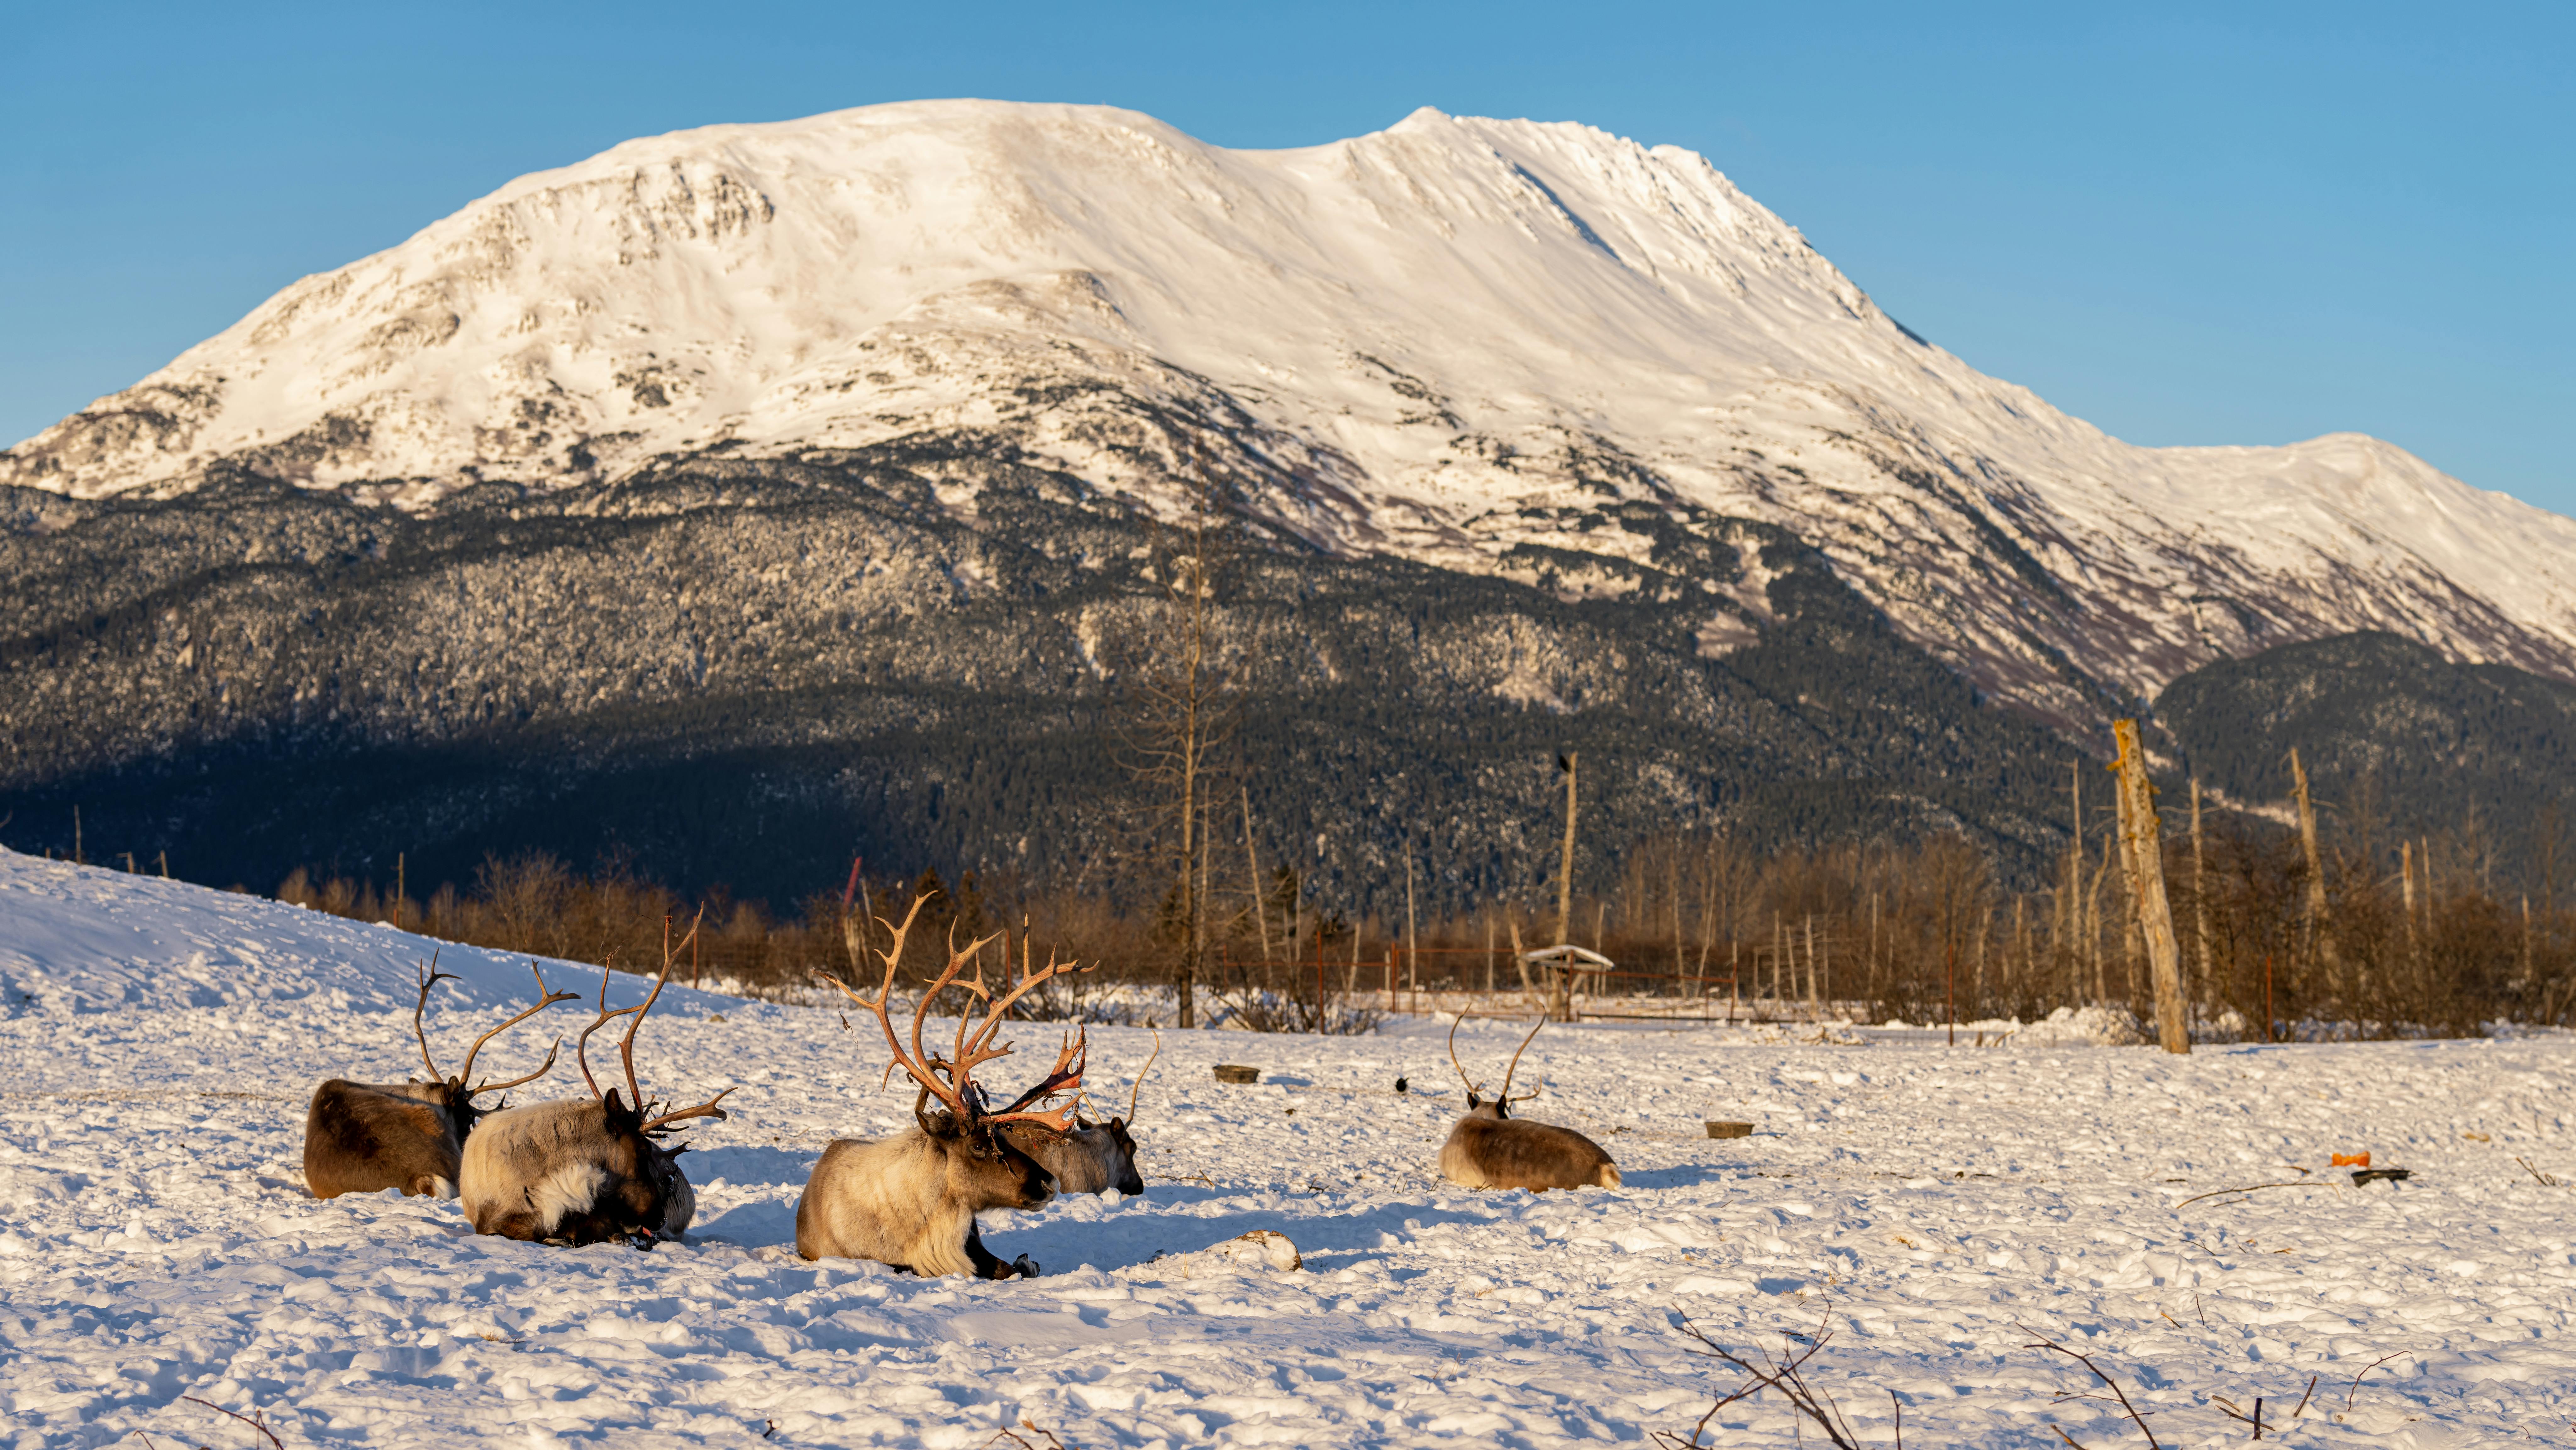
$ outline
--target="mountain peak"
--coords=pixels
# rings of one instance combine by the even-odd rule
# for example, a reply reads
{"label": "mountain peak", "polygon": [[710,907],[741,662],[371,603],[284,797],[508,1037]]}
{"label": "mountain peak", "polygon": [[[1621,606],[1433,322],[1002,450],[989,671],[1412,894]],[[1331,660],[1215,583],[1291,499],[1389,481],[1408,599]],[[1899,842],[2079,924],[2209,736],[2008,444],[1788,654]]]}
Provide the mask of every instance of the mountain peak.
{"label": "mountain peak", "polygon": [[[1379,133],[1292,150],[1230,151],[1116,107],[941,99],[647,137],[508,184],[388,250],[298,282],[156,374],[0,455],[0,481],[86,498],[187,491],[225,467],[416,509],[478,482],[542,489],[612,479],[717,448],[755,459],[953,434],[1154,510],[1170,506],[1183,452],[1210,446],[1268,526],[1332,551],[1398,553],[1447,568],[1509,573],[1528,549],[1642,550],[1617,530],[1565,538],[1566,522],[1610,498],[1779,524],[1807,536],[1914,637],[2009,697],[2076,714],[2053,660],[2074,653],[2141,693],[2195,664],[2277,639],[2396,624],[2450,652],[2567,674],[2576,649],[2576,524],[2451,481],[2394,446],[2345,434],[2282,448],[2135,448],[1913,336],[1704,156],[1571,124],[1449,116],[1426,106]],[[2091,604],[2035,624],[2031,591]],[[2389,528],[2421,511],[2438,527]]]}

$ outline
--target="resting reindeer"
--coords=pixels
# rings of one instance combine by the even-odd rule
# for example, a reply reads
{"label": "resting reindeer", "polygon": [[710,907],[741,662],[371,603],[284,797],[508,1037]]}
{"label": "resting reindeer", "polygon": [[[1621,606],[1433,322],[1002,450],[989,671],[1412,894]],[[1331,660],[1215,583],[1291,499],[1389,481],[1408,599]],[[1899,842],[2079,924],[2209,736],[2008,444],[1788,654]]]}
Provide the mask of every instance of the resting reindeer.
{"label": "resting reindeer", "polygon": [[473,1104],[476,1096],[525,1084],[552,1070],[555,1049],[536,1072],[518,1079],[467,1086],[478,1053],[494,1036],[554,1003],[574,999],[579,994],[549,992],[533,961],[541,1001],[510,1017],[476,1039],[456,1076],[442,1074],[431,1059],[422,1020],[429,993],[438,981],[458,978],[435,970],[435,957],[421,972],[414,1030],[430,1079],[395,1085],[330,1079],[317,1086],[308,1111],[304,1157],[306,1185],[317,1198],[398,1188],[408,1196],[455,1197],[462,1149],[482,1111]]}
{"label": "resting reindeer", "polygon": [[1456,1123],[1439,1156],[1443,1176],[1470,1188],[1569,1189],[1582,1186],[1619,1187],[1622,1177],[1610,1156],[1589,1138],[1571,1129],[1509,1117],[1509,1104],[1535,1097],[1535,1093],[1512,1099],[1508,1091],[1521,1054],[1547,1020],[1543,1017],[1516,1051],[1501,1091],[1491,1103],[1480,1100],[1480,1085],[1468,1081],[1454,1054],[1455,1020],[1448,1038],[1453,1065],[1467,1089],[1467,1113]]}
{"label": "resting reindeer", "polygon": [[[632,1049],[637,1030],[670,978],[672,955],[667,955],[661,976],[643,1004],[612,1011],[606,1007],[608,970],[604,969],[598,1014],[577,1038],[576,1057],[594,1100],[560,1100],[493,1113],[467,1143],[462,1164],[462,1207],[477,1232],[527,1241],[565,1242],[576,1246],[616,1240],[648,1250],[657,1239],[680,1239],[695,1216],[694,1191],[675,1160],[687,1145],[665,1148],[659,1140],[685,1119],[728,1117],[719,1105],[732,1087],[703,1104],[654,1116],[636,1078]],[[627,1097],[614,1086],[602,1095],[585,1059],[590,1033],[618,1016],[632,1016],[620,1045]]]}
{"label": "resting reindeer", "polygon": [[[1006,1265],[983,1245],[974,1215],[989,1208],[1038,1208],[1052,1196],[1052,1177],[1039,1162],[1011,1143],[1007,1130],[1028,1123],[1060,1135],[1069,1130],[1073,1105],[1045,1112],[1028,1110],[1047,1097],[1080,1090],[1085,1041],[1067,1044],[1046,1077],[998,1113],[987,1110],[983,1090],[971,1078],[975,1068],[1012,1050],[990,1044],[1009,1008],[1030,989],[1075,967],[1069,962],[1029,974],[998,1000],[982,984],[980,962],[973,980],[959,981],[959,973],[985,941],[954,952],[915,1008],[908,1054],[890,1021],[888,1007],[904,942],[922,903],[918,897],[881,957],[885,974],[874,1000],[828,977],[878,1021],[894,1059],[918,1085],[915,1127],[889,1139],[832,1141],[814,1169],[797,1205],[796,1245],[803,1258],[844,1257],[874,1260],[926,1276],[970,1274],[984,1278],[1035,1277],[1040,1267],[1024,1255]],[[923,1022],[937,996],[953,982],[990,1007],[978,1023],[971,1006],[961,1013],[952,1055],[945,1060],[922,1049]]]}
{"label": "resting reindeer", "polygon": [[1114,1186],[1122,1195],[1140,1195],[1146,1191],[1136,1165],[1137,1147],[1130,1130],[1135,1121],[1137,1095],[1144,1077],[1159,1056],[1160,1040],[1156,1031],[1154,1052],[1132,1086],[1129,1114],[1099,1123],[1085,1123],[1077,1106],[1071,1131],[1059,1134],[1027,1124],[1015,1125],[1007,1132],[1012,1144],[1036,1159],[1055,1178],[1057,1192],[1098,1194]]}

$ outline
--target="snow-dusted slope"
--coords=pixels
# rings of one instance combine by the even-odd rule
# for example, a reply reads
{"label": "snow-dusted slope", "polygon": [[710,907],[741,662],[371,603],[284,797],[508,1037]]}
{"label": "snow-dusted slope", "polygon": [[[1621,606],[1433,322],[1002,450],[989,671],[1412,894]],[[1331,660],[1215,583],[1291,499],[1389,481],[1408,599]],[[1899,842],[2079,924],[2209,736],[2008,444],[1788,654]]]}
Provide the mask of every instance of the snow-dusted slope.
{"label": "snow-dusted slope", "polygon": [[[66,1014],[235,1008],[257,1003],[292,1003],[320,1014],[411,1013],[417,1001],[417,970],[435,955],[437,970],[455,977],[432,997],[432,1028],[446,1014],[504,1006],[517,1010],[535,998],[529,958],[424,938],[380,923],[361,923],[261,897],[0,851],[0,1011]],[[664,991],[655,1011],[741,1010],[739,1000],[674,986]],[[539,963],[552,989],[597,992],[598,967],[546,959]],[[627,976],[615,995],[626,1004],[644,989],[641,979]]]}
{"label": "snow-dusted slope", "polygon": [[1781,522],[1817,543],[1912,635],[2002,690],[2043,705],[2065,689],[2056,658],[2142,691],[2214,656],[2351,628],[2387,627],[2462,655],[2576,676],[2576,523],[2464,485],[2384,442],[2343,434],[2276,449],[2144,449],[2124,443],[1916,338],[1702,157],[1577,126],[1416,114],[1386,131],[1306,150],[1229,152],[1117,109],[960,101],[872,107],[783,124],[717,127],[630,142],[572,167],[522,178],[380,255],[301,281],[155,375],[0,456],[0,479],[87,496],[186,488],[217,460],[417,507],[477,478],[548,485],[623,474],[656,457],[718,449],[749,457],[962,431],[1115,491],[1165,503],[1184,446],[1203,441],[1278,526],[1339,550],[1396,551],[1455,569],[1498,570],[1515,541],[1617,554],[1646,547],[1614,527],[1567,533],[1605,493]]}

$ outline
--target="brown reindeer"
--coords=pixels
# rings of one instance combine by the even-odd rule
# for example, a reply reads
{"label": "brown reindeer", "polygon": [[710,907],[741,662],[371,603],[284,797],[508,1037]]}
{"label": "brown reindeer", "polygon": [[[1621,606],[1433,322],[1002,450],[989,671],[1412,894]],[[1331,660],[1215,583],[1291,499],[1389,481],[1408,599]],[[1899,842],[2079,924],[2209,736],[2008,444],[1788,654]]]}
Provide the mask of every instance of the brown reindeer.
{"label": "brown reindeer", "polygon": [[1146,1189],[1136,1165],[1137,1146],[1131,1134],[1141,1082],[1160,1054],[1159,1031],[1154,1034],[1154,1052],[1132,1086],[1129,1114],[1099,1123],[1087,1123],[1076,1108],[1071,1131],[1060,1134],[1028,1124],[1017,1124],[1007,1131],[1013,1145],[1035,1158],[1055,1178],[1057,1192],[1097,1194],[1114,1187],[1123,1195],[1142,1195]]}
{"label": "brown reindeer", "polygon": [[[836,1140],[828,1146],[798,1199],[795,1242],[802,1258],[865,1258],[923,1275],[971,1274],[990,1279],[1037,1276],[1040,1267],[1024,1255],[1006,1265],[984,1246],[974,1216],[985,1209],[1039,1207],[1051,1197],[1053,1180],[1042,1164],[1012,1144],[1008,1131],[1024,1123],[1063,1135],[1075,1106],[1036,1112],[1030,1106],[1059,1093],[1079,1093],[1087,1038],[1068,1042],[1041,1081],[999,1112],[990,1111],[972,1070],[1013,1050],[991,1042],[1006,1013],[1022,994],[1076,966],[1053,961],[997,999],[982,983],[980,961],[973,979],[960,981],[960,971],[990,937],[951,951],[946,967],[917,1002],[907,1053],[887,1015],[898,962],[923,899],[917,897],[900,927],[890,925],[892,949],[880,951],[885,976],[873,1000],[830,977],[844,994],[876,1017],[894,1059],[918,1085],[914,1128],[884,1140]],[[961,1013],[951,1056],[943,1059],[922,1049],[923,1025],[935,999],[953,982],[989,1007],[979,1023],[971,1006]]]}
{"label": "brown reindeer", "polygon": [[[645,1002],[613,1011],[606,1006],[609,974],[604,968],[598,1013],[576,1040],[576,1058],[594,1099],[553,1101],[494,1113],[467,1143],[462,1162],[462,1207],[478,1233],[580,1246],[615,1240],[648,1250],[657,1239],[680,1239],[694,1218],[695,1192],[675,1160],[688,1145],[666,1147],[660,1142],[679,1122],[699,1118],[726,1119],[719,1103],[736,1088],[727,1088],[703,1104],[648,1117],[653,1107],[638,1085],[632,1050],[637,1030],[669,981],[675,947]],[[620,1045],[626,1097],[613,1086],[602,1094],[585,1060],[587,1037],[620,1015],[632,1017]]]}
{"label": "brown reindeer", "polygon": [[472,1101],[480,1094],[517,1087],[542,1076],[554,1066],[559,1039],[538,1070],[521,1078],[467,1086],[478,1053],[494,1036],[558,1001],[574,1000],[578,993],[550,993],[532,959],[540,997],[539,1003],[501,1022],[474,1041],[457,1075],[442,1074],[432,1060],[423,1024],[426,1002],[436,982],[458,978],[435,970],[435,956],[420,972],[414,1031],[430,1079],[399,1084],[367,1084],[338,1079],[324,1081],[314,1092],[308,1112],[304,1157],[306,1184],[317,1199],[397,1187],[408,1196],[456,1197],[462,1147],[483,1111]]}
{"label": "brown reindeer", "polygon": [[1582,1186],[1619,1187],[1622,1176],[1610,1156],[1588,1137],[1574,1130],[1509,1116],[1509,1104],[1536,1097],[1536,1092],[1514,1099],[1508,1091],[1520,1057],[1547,1019],[1534,1026],[1514,1056],[1501,1091],[1491,1103],[1480,1100],[1480,1085],[1469,1081],[1456,1059],[1453,1039],[1462,1014],[1449,1033],[1449,1050],[1453,1065],[1467,1090],[1467,1111],[1454,1126],[1438,1157],[1442,1175],[1469,1188],[1569,1189]]}

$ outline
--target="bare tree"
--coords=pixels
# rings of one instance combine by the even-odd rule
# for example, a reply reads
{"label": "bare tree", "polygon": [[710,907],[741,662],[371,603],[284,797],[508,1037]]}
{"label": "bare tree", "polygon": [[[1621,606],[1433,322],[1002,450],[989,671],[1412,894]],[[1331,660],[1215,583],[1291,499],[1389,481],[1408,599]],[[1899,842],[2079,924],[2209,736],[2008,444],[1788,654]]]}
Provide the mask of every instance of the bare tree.
{"label": "bare tree", "polygon": [[1203,460],[1193,460],[1188,510],[1178,522],[1159,531],[1147,565],[1159,593],[1139,650],[1118,742],[1122,765],[1143,793],[1142,821],[1155,874],[1168,882],[1164,908],[1180,1027],[1195,1026],[1195,991],[1204,968],[1203,841],[1213,759],[1231,739],[1236,688],[1218,648],[1215,595],[1231,543]]}

